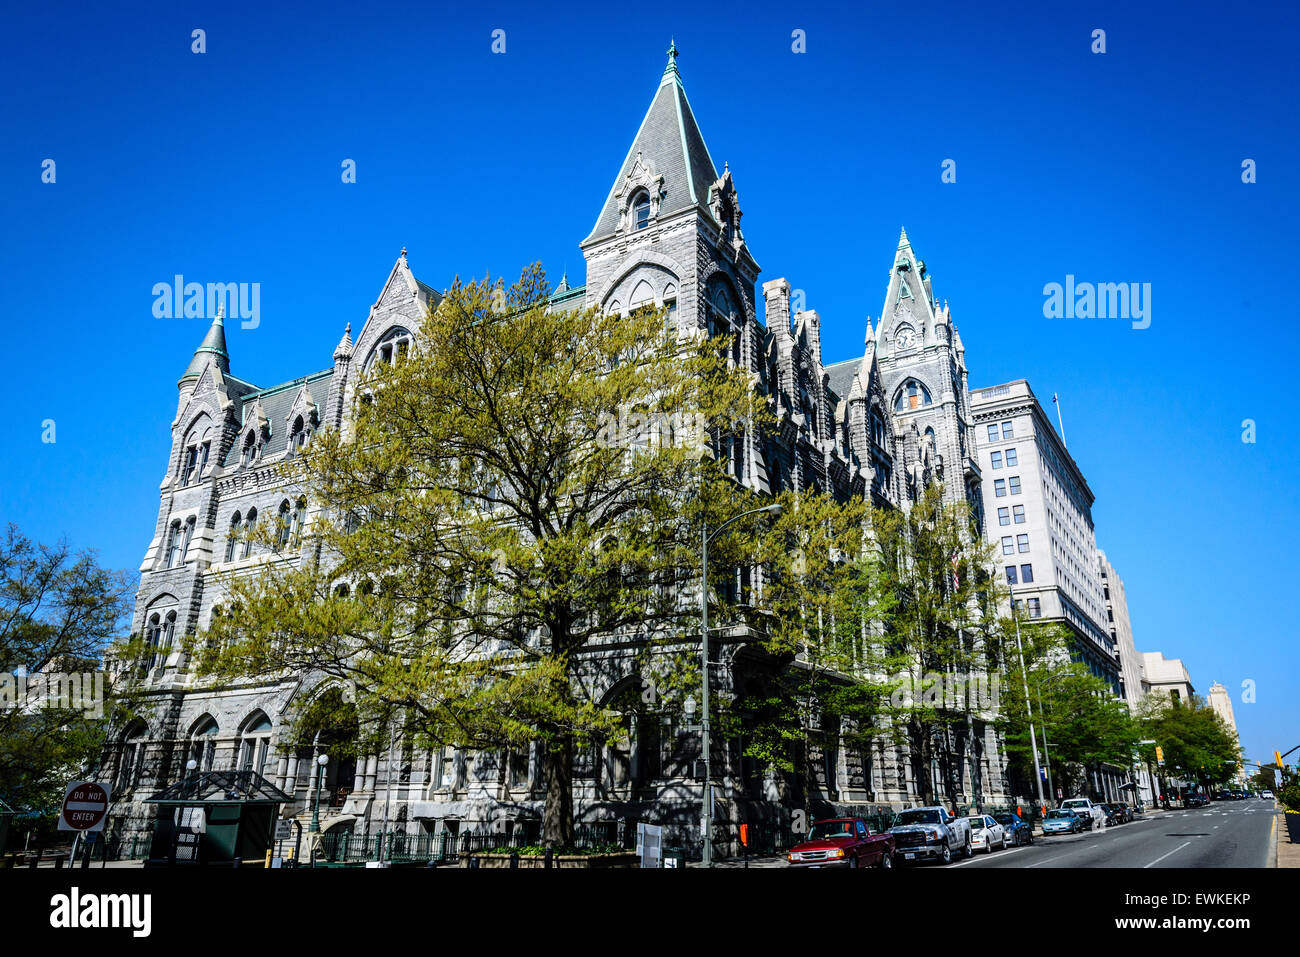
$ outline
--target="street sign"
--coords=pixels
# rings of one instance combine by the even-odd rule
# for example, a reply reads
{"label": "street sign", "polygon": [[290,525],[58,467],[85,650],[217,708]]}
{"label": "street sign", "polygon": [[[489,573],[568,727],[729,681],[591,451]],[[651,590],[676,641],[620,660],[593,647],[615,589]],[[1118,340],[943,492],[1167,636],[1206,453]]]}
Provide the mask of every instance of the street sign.
{"label": "street sign", "polygon": [[1059,786],[1056,790],[1056,795],[1058,799],[1063,799],[1063,790]]}
{"label": "street sign", "polygon": [[275,842],[283,842],[292,839],[293,835],[293,820],[283,818],[276,821]]}
{"label": "street sign", "polygon": [[58,830],[83,832],[103,830],[109,803],[109,793],[107,786],[92,782],[74,782],[68,786],[62,806],[57,828]]}

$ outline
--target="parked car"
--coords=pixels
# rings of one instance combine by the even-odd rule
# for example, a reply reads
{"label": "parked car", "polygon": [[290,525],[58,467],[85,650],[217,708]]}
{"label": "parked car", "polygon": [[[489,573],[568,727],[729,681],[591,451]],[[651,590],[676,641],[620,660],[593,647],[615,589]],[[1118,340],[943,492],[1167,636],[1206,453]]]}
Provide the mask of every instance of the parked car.
{"label": "parked car", "polygon": [[1100,805],[1107,816],[1107,826],[1112,826],[1127,823],[1132,819],[1127,805],[1120,803],[1106,803]]}
{"label": "parked car", "polygon": [[990,855],[994,849],[1005,849],[1007,845],[1007,837],[1003,826],[991,815],[976,815],[967,815],[966,820],[970,823],[971,831],[971,841],[973,850],[983,850]]}
{"label": "parked car", "polygon": [[1260,794],[1261,799],[1271,800],[1274,799],[1274,795],[1271,790],[1265,789]]}
{"label": "parked car", "polygon": [[1013,846],[1019,846],[1033,843],[1033,829],[1031,824],[1014,812],[1003,812],[992,815],[1002,825],[1008,843]]}
{"label": "parked car", "polygon": [[973,854],[972,836],[969,820],[953,816],[943,807],[929,806],[909,809],[897,813],[889,832],[894,838],[897,855],[904,861],[937,859],[946,864],[951,862],[955,853],[970,858]]}
{"label": "parked car", "polygon": [[1144,807],[1140,804],[1127,804],[1126,807],[1128,808],[1130,816],[1130,820],[1136,820],[1144,815]]}
{"label": "parked car", "polygon": [[1042,824],[1044,835],[1065,833],[1072,834],[1081,833],[1084,828],[1084,820],[1080,814],[1071,809],[1064,808],[1050,809]]}
{"label": "parked car", "polygon": [[1106,816],[1100,805],[1094,803],[1088,798],[1074,798],[1061,801],[1060,808],[1073,810],[1079,815],[1087,829],[1092,830],[1097,827],[1105,827]]}
{"label": "parked car", "polygon": [[892,867],[894,851],[894,839],[890,834],[874,835],[862,818],[837,818],[815,822],[810,829],[807,838],[788,852],[787,861],[790,866],[811,868],[822,867],[876,867],[887,869]]}
{"label": "parked car", "polygon": [[1185,806],[1188,808],[1194,808],[1205,807],[1209,803],[1205,795],[1197,793],[1193,793],[1185,798]]}

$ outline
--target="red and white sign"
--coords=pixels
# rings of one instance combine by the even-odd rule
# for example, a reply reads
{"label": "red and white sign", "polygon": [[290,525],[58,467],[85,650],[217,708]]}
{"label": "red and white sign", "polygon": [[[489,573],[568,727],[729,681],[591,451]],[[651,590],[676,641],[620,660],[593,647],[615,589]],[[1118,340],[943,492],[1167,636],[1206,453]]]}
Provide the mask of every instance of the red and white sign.
{"label": "red and white sign", "polygon": [[66,792],[58,825],[59,830],[84,832],[91,831],[102,831],[105,823],[109,802],[109,793],[107,786],[92,782],[75,782],[70,784]]}

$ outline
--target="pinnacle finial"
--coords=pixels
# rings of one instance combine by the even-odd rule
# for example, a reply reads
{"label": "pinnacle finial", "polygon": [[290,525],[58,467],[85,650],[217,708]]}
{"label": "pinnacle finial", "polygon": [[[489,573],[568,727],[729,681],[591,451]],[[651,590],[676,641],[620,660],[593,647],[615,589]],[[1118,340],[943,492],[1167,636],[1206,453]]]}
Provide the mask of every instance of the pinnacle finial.
{"label": "pinnacle finial", "polygon": [[400,252],[400,258],[406,259],[407,254],[407,250],[405,246],[403,246]]}
{"label": "pinnacle finial", "polygon": [[224,301],[219,304],[218,311],[215,321],[223,325],[223,321],[225,312],[225,304]]}
{"label": "pinnacle finial", "polygon": [[899,247],[900,249],[910,245],[904,226],[900,231]]}
{"label": "pinnacle finial", "polygon": [[675,40],[670,39],[670,46],[667,52],[668,56],[668,63],[665,69],[665,74],[673,73],[677,73],[677,67],[676,60],[678,55],[678,51],[675,45]]}

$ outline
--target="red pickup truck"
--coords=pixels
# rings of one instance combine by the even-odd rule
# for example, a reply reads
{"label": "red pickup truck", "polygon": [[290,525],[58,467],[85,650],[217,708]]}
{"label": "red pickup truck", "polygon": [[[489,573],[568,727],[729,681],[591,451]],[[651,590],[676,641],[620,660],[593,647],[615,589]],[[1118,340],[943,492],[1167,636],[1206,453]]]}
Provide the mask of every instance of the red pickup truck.
{"label": "red pickup truck", "polygon": [[798,867],[867,867],[892,868],[894,851],[894,837],[890,834],[873,835],[862,818],[840,818],[819,821],[813,824],[806,840],[792,848],[787,855],[788,865]]}

